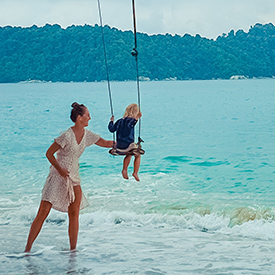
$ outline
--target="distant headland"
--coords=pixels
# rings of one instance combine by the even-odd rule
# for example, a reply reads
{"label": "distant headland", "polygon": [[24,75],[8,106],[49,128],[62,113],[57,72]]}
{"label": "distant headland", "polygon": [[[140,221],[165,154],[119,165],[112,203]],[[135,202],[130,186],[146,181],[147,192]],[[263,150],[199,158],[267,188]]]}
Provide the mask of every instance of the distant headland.
{"label": "distant headland", "polygon": [[[138,44],[139,72],[141,80],[193,80],[226,79],[267,78],[275,77],[275,26],[271,23],[262,25],[257,23],[246,32],[242,30],[231,31],[227,34],[223,34],[215,40],[201,37],[200,35],[193,36],[186,34],[182,36],[176,35],[149,35],[142,33],[137,34]],[[42,27],[33,26],[28,28],[4,26],[0,28],[0,83],[15,83],[24,81],[37,82],[72,82],[90,82],[106,80],[106,71],[104,59],[100,25],[73,26],[64,29],[57,25],[46,25]],[[136,75],[134,59],[131,55],[134,43],[133,33],[129,31],[122,31],[105,25],[103,29],[105,39],[110,79],[112,81],[120,81],[135,80]]]}

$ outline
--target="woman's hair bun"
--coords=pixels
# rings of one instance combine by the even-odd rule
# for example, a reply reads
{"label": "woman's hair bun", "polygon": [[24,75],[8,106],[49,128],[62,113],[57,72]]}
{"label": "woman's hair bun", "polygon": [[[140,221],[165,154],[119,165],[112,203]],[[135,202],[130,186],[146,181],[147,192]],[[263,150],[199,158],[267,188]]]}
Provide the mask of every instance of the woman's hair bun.
{"label": "woman's hair bun", "polygon": [[71,114],[70,117],[73,122],[76,122],[76,120],[79,115],[82,116],[83,116],[86,106],[82,104],[78,104],[77,102],[73,102],[75,103],[72,103],[71,107],[74,108],[71,110]]}
{"label": "woman's hair bun", "polygon": [[80,106],[77,102],[73,102],[75,103],[72,103],[71,107],[74,108],[78,108]]}

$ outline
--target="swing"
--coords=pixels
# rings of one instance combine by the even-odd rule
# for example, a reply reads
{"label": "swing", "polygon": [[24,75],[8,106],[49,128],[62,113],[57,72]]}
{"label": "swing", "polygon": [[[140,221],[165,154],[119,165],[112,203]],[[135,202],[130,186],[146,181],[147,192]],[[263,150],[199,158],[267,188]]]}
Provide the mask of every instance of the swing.
{"label": "swing", "polygon": [[[120,155],[142,155],[146,152],[141,148],[141,142],[144,142],[140,137],[138,138],[139,140],[137,144],[136,143],[133,149],[127,150],[124,149],[124,150],[117,149],[115,146],[111,149],[109,151],[110,154],[115,156]],[[131,145],[130,143],[130,145],[129,148]]]}
{"label": "swing", "polygon": [[[132,149],[128,150],[122,149],[121,150],[116,148],[115,135],[113,132],[113,147],[109,152],[110,154],[114,156],[121,155],[142,155],[146,152],[141,148],[141,143],[144,142],[141,138],[140,136],[141,130],[141,119],[139,119],[139,131],[138,142],[134,145],[137,145]],[[107,81],[109,94],[110,107],[111,111],[111,115],[114,116],[113,112],[113,108],[111,92],[110,84],[108,67],[107,60],[106,48],[105,45],[103,29],[102,17],[100,4],[100,0],[98,0],[98,8],[100,21],[102,38],[105,63]],[[136,24],[135,13],[135,5],[134,0],[132,0],[133,14],[134,35],[135,45],[131,53],[135,58],[137,77],[136,76],[137,81],[138,101],[138,105],[140,111],[140,94],[139,81],[138,64],[138,60],[137,55],[138,57],[137,46]]]}

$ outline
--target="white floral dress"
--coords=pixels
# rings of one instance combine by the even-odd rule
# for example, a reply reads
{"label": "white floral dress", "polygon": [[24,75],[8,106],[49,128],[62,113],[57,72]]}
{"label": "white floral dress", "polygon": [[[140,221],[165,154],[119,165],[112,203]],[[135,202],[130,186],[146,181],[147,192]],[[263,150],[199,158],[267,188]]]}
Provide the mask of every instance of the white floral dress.
{"label": "white floral dress", "polygon": [[[68,212],[68,206],[75,200],[75,196],[73,186],[80,185],[81,182],[79,174],[79,159],[86,147],[91,145],[95,143],[99,140],[100,136],[95,134],[89,130],[85,129],[83,137],[80,143],[78,144],[74,133],[71,127],[63,133],[54,141],[62,147],[56,152],[56,158],[61,167],[65,168],[70,172],[69,177],[65,178],[61,176],[55,168],[55,167],[51,165],[49,174],[48,176],[42,192],[42,200],[47,201],[51,203],[53,208],[59,211]],[[89,205],[87,200],[82,192],[82,197],[80,207],[82,209]]]}

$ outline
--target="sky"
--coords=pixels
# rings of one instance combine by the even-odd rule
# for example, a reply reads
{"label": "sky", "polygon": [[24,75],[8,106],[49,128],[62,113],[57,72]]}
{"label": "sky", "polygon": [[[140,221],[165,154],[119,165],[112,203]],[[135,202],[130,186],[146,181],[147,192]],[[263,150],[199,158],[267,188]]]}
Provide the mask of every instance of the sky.
{"label": "sky", "polygon": [[[137,31],[150,34],[163,34],[168,33],[173,34],[183,35],[187,33],[193,35],[199,34],[203,37],[211,38],[215,39],[220,35],[229,33],[232,30],[236,31],[241,29],[246,32],[257,23],[265,24],[272,23],[275,25],[275,0],[156,0],[135,0],[135,4],[137,25]],[[99,24],[99,20],[97,0],[1,0],[0,19],[0,26],[19,26],[26,27],[34,25],[43,26],[47,23],[50,24],[58,24],[65,28],[72,25],[82,25],[87,24],[92,25]],[[123,30],[133,30],[132,7],[132,0],[100,0],[103,21],[103,25],[107,25]]]}

